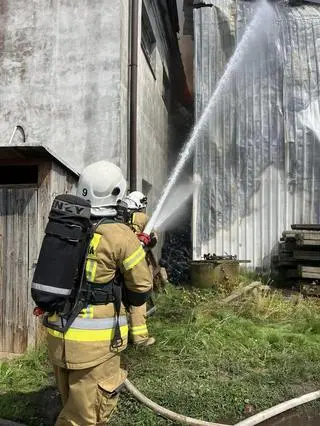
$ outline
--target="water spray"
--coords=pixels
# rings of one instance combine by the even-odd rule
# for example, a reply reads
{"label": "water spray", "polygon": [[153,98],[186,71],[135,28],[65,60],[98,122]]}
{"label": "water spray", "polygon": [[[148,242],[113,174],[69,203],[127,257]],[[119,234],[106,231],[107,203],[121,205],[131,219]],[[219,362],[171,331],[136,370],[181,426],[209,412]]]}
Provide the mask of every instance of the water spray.
{"label": "water spray", "polygon": [[159,215],[169,194],[176,182],[187,161],[190,157],[201,134],[217,103],[221,98],[235,72],[246,58],[250,61],[253,47],[260,41],[258,35],[262,35],[262,29],[266,27],[269,31],[270,27],[274,24],[276,15],[273,8],[264,0],[263,0],[254,17],[244,33],[235,51],[227,65],[224,73],[219,81],[217,86],[199,120],[195,126],[188,141],[186,143],[179,156],[178,161],[169,178],[168,182],[163,191],[157,206],[148,223],[144,232],[148,234],[154,229],[156,223]]}
{"label": "water spray", "polygon": [[[261,29],[264,26],[272,25],[275,15],[272,7],[264,1],[246,30],[231,59],[210,100],[199,121],[194,128],[190,138],[184,147],[180,155],[176,166],[170,176],[167,184],[161,196],[157,207],[145,229],[145,233],[150,233],[157,222],[164,204],[170,192],[185,164],[192,152],[203,128],[232,76],[235,71],[247,55],[251,54],[251,44],[257,41],[257,33],[261,35]],[[158,415],[176,422],[183,424],[198,426],[228,426],[212,422],[208,422],[198,419],[191,418],[181,414],[176,413],[157,404],[152,401],[140,392],[127,380],[124,383],[128,391],[132,393],[135,398],[151,409]],[[320,398],[320,391],[318,391],[284,402],[241,421],[233,426],[254,426],[260,424],[264,421],[288,410],[310,401]],[[310,123],[316,121],[309,117],[307,122],[307,117],[301,117],[302,121],[304,119],[305,125],[314,130]],[[312,114],[314,115],[319,114],[319,109]]]}
{"label": "water spray", "polygon": [[319,142],[320,140],[320,124],[319,126],[320,120],[320,112],[319,101],[315,100],[309,104],[308,108],[298,113],[298,116],[303,126],[304,126],[311,130]]}
{"label": "water spray", "polygon": [[192,181],[178,185],[171,191],[166,200],[166,208],[161,210],[157,218],[154,228],[158,231],[162,231],[166,229],[174,223],[176,219],[176,213],[181,212],[182,208],[191,197],[193,193],[197,190],[201,183],[201,179],[199,175],[195,175]]}

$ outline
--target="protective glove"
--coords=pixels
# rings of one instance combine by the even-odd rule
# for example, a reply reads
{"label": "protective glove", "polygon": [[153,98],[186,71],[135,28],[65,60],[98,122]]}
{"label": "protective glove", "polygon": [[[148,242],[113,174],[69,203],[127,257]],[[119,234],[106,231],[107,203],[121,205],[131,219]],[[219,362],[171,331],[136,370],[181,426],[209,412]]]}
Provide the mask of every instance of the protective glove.
{"label": "protective glove", "polygon": [[138,233],[136,234],[138,238],[140,241],[141,242],[142,242],[145,247],[149,246],[149,245],[151,241],[151,239],[149,235],[145,233],[141,232],[143,233]]}
{"label": "protective glove", "polygon": [[150,234],[150,242],[148,246],[150,248],[154,248],[157,243],[158,239],[156,234],[153,232],[151,233]]}

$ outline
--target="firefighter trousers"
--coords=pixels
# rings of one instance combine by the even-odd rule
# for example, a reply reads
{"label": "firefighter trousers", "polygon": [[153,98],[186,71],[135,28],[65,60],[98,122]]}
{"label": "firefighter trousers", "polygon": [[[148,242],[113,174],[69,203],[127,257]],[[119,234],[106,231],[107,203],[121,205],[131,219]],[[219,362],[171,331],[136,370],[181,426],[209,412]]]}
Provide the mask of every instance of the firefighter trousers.
{"label": "firefighter trousers", "polygon": [[106,425],[111,417],[116,407],[119,395],[119,391],[125,377],[125,373],[120,367],[120,354],[116,354],[110,359],[99,365],[90,368],[78,370],[65,369],[54,365],[54,371],[58,388],[62,397],[63,408],[58,417],[55,426],[83,426]]}

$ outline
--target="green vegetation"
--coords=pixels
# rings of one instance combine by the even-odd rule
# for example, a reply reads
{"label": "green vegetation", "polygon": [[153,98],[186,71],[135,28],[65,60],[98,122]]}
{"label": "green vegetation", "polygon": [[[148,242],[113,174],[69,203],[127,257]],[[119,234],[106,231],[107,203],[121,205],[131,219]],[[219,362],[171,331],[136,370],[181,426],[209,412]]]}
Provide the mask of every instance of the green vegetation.
{"label": "green vegetation", "polygon": [[58,410],[51,406],[53,401],[58,401],[58,394],[54,386],[54,379],[51,367],[47,359],[46,347],[42,347],[37,350],[29,351],[23,357],[0,363],[0,418],[2,418],[24,422],[29,425],[49,426],[48,419],[48,414],[51,421],[56,414]]}
{"label": "green vegetation", "polygon": [[[296,295],[284,296],[280,293],[256,291],[231,305],[223,305],[222,296],[211,291],[188,290],[169,286],[168,293],[159,295],[157,315],[149,319],[149,330],[158,340],[153,347],[139,349],[129,348],[124,355],[124,361],[129,371],[129,378],[141,391],[156,402],[174,411],[205,420],[231,423],[245,416],[244,411],[259,411],[287,399],[319,388],[320,380],[319,346],[320,342],[320,301],[316,299],[303,299]],[[41,350],[15,360],[3,363],[0,368],[0,417],[23,421],[28,425],[50,425],[55,413],[47,414],[48,409],[57,400],[57,395],[54,391],[51,370],[46,360],[45,351]],[[117,415],[110,425],[163,425],[171,423],[156,416],[133,399],[128,393],[123,393]],[[40,390],[45,387],[46,398],[42,398]]]}

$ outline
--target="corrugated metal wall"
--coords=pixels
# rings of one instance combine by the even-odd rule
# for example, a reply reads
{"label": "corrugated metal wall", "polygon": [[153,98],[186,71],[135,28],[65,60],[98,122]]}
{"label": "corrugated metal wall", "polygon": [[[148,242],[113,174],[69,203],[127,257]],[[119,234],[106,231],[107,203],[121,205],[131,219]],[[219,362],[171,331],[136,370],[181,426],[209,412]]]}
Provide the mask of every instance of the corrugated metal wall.
{"label": "corrugated metal wall", "polygon": [[[293,8],[278,5],[276,12],[277,20],[277,37],[270,33],[268,40],[258,52],[252,52],[251,62],[240,70],[204,132],[195,152],[194,169],[202,178],[204,184],[194,198],[193,257],[198,260],[206,253],[235,254],[242,259],[250,259],[252,267],[268,267],[282,232],[293,223],[319,223],[320,140],[315,137],[315,132],[307,128],[301,120],[301,113],[312,106],[317,113],[319,96],[320,8],[316,6],[304,6]],[[212,8],[195,9],[194,14],[195,36],[195,63],[196,119],[200,117],[233,51],[253,13],[253,4],[245,1],[216,0]],[[320,113],[318,122],[320,127]]]}

